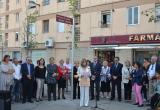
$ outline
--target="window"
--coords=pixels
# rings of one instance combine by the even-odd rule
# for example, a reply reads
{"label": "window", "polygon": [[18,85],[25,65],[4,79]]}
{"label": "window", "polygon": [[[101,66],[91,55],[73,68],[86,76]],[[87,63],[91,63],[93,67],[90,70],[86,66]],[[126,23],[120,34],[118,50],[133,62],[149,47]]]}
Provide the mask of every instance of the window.
{"label": "window", "polygon": [[16,32],[15,35],[15,41],[18,41],[19,39],[19,32]]}
{"label": "window", "polygon": [[8,21],[9,23],[9,15],[6,15],[5,18],[6,19],[5,24],[5,28],[8,29],[9,25]]}
{"label": "window", "polygon": [[8,47],[8,33],[5,33],[5,37],[4,46],[7,47]]}
{"label": "window", "polygon": [[64,23],[58,22],[58,32],[64,32],[65,31],[65,27]]}
{"label": "window", "polygon": [[160,3],[157,3],[155,6],[155,18],[156,22],[160,21]]}
{"label": "window", "polygon": [[0,9],[3,8],[3,4],[2,0],[0,0]]}
{"label": "window", "polygon": [[19,4],[20,2],[20,0],[16,0],[16,4]]}
{"label": "window", "polygon": [[111,25],[111,11],[102,11],[101,16],[102,16],[101,20],[102,18],[101,27],[103,28],[104,27],[108,27],[109,25],[110,23]]}
{"label": "window", "polygon": [[43,33],[48,33],[49,31],[49,20],[43,20]]}
{"label": "window", "polygon": [[1,43],[3,39],[2,38],[2,33],[0,33],[0,37]]}
{"label": "window", "polygon": [[128,24],[131,25],[139,24],[139,6],[135,6],[137,7],[129,7],[128,10]]}
{"label": "window", "polygon": [[0,31],[2,27],[2,18],[0,16]]}
{"label": "window", "polygon": [[59,0],[56,2],[65,2],[65,0]]}
{"label": "window", "polygon": [[43,4],[42,2],[43,6],[49,5],[50,4],[50,0],[43,0]]}
{"label": "window", "polygon": [[19,13],[17,13],[15,14],[16,18],[16,22],[19,22]]}
{"label": "window", "polygon": [[33,34],[36,34],[36,24],[34,23],[30,23],[29,26],[29,32]]}

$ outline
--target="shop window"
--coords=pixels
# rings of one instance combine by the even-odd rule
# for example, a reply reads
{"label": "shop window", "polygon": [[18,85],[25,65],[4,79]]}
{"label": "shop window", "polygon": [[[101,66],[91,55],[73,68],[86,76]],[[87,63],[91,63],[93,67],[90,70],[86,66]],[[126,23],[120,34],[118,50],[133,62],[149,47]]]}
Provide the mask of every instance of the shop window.
{"label": "shop window", "polygon": [[134,25],[139,24],[139,16],[140,18],[139,11],[139,6],[134,6],[136,7],[129,7],[128,10],[128,24],[130,25]]}
{"label": "shop window", "polygon": [[102,28],[109,27],[109,26],[111,23],[111,11],[103,11],[101,14],[101,18],[102,19],[101,22],[102,20],[101,25]]}

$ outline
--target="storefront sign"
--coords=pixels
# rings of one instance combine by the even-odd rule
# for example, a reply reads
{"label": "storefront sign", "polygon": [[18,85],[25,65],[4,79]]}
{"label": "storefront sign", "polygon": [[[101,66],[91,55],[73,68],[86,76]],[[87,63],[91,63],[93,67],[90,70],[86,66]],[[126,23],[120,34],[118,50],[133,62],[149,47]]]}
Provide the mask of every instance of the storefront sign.
{"label": "storefront sign", "polygon": [[139,42],[151,41],[155,41],[159,40],[160,42],[160,34],[144,34],[140,35],[133,35],[129,36],[129,42],[136,42],[134,41]]}
{"label": "storefront sign", "polygon": [[152,33],[150,34],[137,34],[127,35],[111,36],[106,36],[92,37],[91,40],[91,45],[112,45],[127,44],[149,44],[160,43],[160,33]]}

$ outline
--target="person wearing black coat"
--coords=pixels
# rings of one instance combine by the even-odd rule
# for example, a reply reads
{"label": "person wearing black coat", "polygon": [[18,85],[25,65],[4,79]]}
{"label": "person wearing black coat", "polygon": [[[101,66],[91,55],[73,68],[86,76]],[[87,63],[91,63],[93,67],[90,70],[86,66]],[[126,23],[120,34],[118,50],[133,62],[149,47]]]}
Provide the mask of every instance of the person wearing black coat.
{"label": "person wearing black coat", "polygon": [[102,67],[102,65],[96,56],[95,55],[94,60],[90,65],[91,71],[91,87],[90,85],[91,93],[91,100],[93,100],[95,96],[94,93],[94,85],[96,85],[96,100],[99,101],[100,87],[100,75]]}
{"label": "person wearing black coat", "polygon": [[[80,92],[79,81],[78,77],[79,78],[77,73],[79,65],[79,62],[75,62],[75,65],[73,69],[73,76],[74,74],[73,79],[73,99],[77,99],[76,98],[80,99]],[[78,90],[78,95],[77,92],[77,88]]]}
{"label": "person wearing black coat", "polygon": [[111,99],[109,100],[114,100],[115,98],[115,87],[117,86],[118,100],[121,101],[121,89],[122,75],[122,70],[123,66],[120,62],[119,64],[119,57],[115,57],[114,59],[114,63],[112,64],[110,72],[111,74],[111,81],[112,85],[111,94]]}

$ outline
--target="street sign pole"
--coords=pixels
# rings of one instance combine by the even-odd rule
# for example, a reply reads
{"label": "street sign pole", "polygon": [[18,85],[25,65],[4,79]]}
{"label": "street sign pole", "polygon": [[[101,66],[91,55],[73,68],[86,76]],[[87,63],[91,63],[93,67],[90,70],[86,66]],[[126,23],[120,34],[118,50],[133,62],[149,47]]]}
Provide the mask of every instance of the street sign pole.
{"label": "street sign pole", "polygon": [[56,21],[59,22],[67,24],[72,25],[72,33],[71,37],[72,35],[71,42],[72,46],[71,47],[71,66],[72,64],[71,73],[71,99],[73,99],[73,78],[74,72],[73,74],[74,60],[74,44],[75,40],[74,42],[75,32],[75,19],[73,15],[73,18],[68,17],[60,15],[56,15]]}
{"label": "street sign pole", "polygon": [[73,100],[73,80],[74,72],[73,74],[74,61],[74,45],[75,31],[75,19],[73,15],[73,19],[72,32],[72,47],[71,52],[72,50],[71,54],[72,52],[71,59],[72,68],[71,71],[71,97]]}

